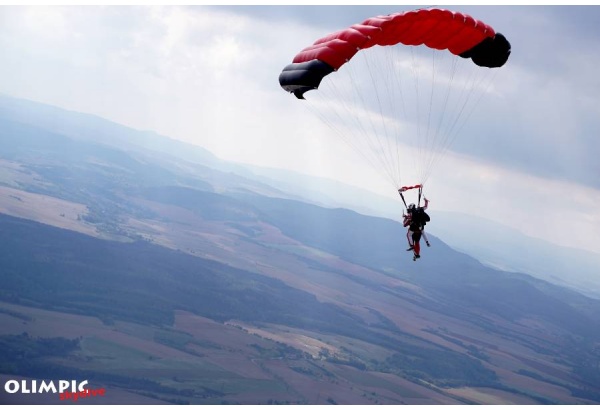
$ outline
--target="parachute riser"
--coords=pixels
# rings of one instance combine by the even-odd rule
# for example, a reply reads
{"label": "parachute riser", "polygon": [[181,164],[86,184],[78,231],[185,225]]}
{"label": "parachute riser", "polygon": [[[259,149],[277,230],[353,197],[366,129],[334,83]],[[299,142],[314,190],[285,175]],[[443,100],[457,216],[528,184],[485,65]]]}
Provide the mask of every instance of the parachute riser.
{"label": "parachute riser", "polygon": [[420,207],[420,203],[421,199],[423,186],[422,184],[417,184],[419,185],[409,186],[404,186],[397,190],[403,202],[406,209],[408,210],[408,207],[404,197],[403,192],[404,192],[411,189],[417,189],[418,187],[418,196],[417,207]]}
{"label": "parachute riser", "polygon": [[402,192],[399,191],[399,194],[403,202],[406,209],[408,210],[408,206],[407,205],[404,197]]}

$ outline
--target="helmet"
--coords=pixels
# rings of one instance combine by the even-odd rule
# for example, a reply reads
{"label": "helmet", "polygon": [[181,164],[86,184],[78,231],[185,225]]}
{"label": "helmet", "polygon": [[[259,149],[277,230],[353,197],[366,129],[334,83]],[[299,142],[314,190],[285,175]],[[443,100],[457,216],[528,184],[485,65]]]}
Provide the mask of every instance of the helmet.
{"label": "helmet", "polygon": [[412,211],[416,209],[416,207],[414,203],[412,203],[408,206],[408,210]]}

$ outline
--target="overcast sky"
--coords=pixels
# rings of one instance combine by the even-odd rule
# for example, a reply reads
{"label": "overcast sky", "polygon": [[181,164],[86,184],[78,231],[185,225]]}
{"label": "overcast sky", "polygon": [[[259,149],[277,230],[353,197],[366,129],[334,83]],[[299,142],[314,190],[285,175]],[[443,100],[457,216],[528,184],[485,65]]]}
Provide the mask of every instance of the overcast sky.
{"label": "overcast sky", "polygon": [[[322,36],[373,16],[409,10],[418,6],[192,6],[176,7],[134,6],[0,7],[0,93],[94,114],[134,128],[148,130],[202,146],[224,159],[293,170],[343,181],[391,197],[398,197],[392,188],[340,140],[299,101],[281,89],[277,80],[282,68],[303,48]],[[600,6],[444,6],[474,16],[506,35],[512,45],[512,56],[495,79],[493,96],[484,100],[426,184],[433,210],[470,212],[517,228],[525,233],[561,244],[600,252],[600,80],[597,73],[600,66]]]}

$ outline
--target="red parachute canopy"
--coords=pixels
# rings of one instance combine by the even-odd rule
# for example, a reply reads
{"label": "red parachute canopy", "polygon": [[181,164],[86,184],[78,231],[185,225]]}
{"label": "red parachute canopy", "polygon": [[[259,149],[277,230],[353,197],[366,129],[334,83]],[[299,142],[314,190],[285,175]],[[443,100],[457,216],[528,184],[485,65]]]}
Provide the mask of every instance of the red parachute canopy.
{"label": "red parachute canopy", "polygon": [[317,88],[324,76],[338,69],[361,50],[376,46],[389,46],[401,43],[405,45],[424,45],[430,48],[441,50],[447,50],[453,54],[472,59],[475,64],[485,67],[499,67],[505,64],[510,54],[510,44],[502,34],[496,32],[488,25],[465,14],[442,9],[433,8],[416,10],[371,18],[340,31],[328,35],[318,40],[312,45],[304,49],[294,57],[293,63],[285,67],[279,78],[280,84],[286,91],[292,92],[300,99],[307,90]]}

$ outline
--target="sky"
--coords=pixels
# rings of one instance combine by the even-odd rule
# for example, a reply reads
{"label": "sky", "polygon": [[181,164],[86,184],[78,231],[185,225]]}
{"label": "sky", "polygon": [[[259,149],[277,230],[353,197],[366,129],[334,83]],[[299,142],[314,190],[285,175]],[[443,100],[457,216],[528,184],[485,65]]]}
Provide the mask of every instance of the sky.
{"label": "sky", "polygon": [[[424,5],[385,5],[377,6],[200,6],[0,6],[0,93],[96,115],[138,129],[152,131],[204,147],[223,159],[249,164],[287,169],[340,181],[397,199],[397,192],[302,103],[279,87],[278,75],[300,50],[327,34],[374,16],[410,10]],[[439,6],[472,15],[507,36],[513,48],[510,59],[494,78],[494,84],[427,181],[426,194],[431,199],[430,210],[468,212],[509,226],[554,243],[600,252],[600,138],[600,79],[597,73],[600,62],[600,6],[483,6]]]}

